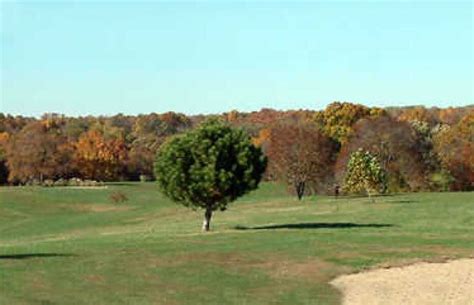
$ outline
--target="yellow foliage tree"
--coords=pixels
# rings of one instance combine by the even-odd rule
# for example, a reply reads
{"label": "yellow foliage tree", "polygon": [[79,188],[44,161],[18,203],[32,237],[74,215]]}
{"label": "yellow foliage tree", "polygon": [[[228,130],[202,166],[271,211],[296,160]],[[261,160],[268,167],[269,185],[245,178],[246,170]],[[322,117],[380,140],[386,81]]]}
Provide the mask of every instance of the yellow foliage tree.
{"label": "yellow foliage tree", "polygon": [[127,157],[127,152],[125,144],[122,139],[105,139],[100,132],[93,130],[85,133],[80,137],[75,145],[75,153],[74,158],[78,168],[79,172],[83,178],[101,180],[112,180],[117,179],[124,162]]}
{"label": "yellow foliage tree", "polygon": [[377,117],[385,114],[384,110],[380,108],[370,108],[362,105],[345,102],[334,102],[326,107],[325,111],[320,111],[315,114],[314,119],[319,128],[328,136],[340,143],[345,143],[352,133],[353,131],[352,126],[360,119],[366,117]]}

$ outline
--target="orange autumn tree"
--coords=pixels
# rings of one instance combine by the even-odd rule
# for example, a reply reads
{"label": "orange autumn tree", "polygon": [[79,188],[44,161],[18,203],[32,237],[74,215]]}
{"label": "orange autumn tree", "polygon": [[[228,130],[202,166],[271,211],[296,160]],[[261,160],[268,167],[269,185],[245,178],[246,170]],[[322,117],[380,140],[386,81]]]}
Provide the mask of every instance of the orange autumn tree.
{"label": "orange autumn tree", "polygon": [[397,120],[401,121],[410,122],[417,121],[422,122],[426,122],[431,126],[432,126],[438,122],[436,122],[437,120],[435,114],[431,111],[422,106],[412,106],[414,107],[409,107],[405,108],[397,118]]}
{"label": "orange autumn tree", "polygon": [[93,130],[82,134],[75,145],[75,150],[74,159],[80,174],[84,179],[107,180],[114,180],[118,179],[127,157],[127,149],[123,139],[119,138],[107,139],[98,131]]}
{"label": "orange autumn tree", "polygon": [[466,109],[456,107],[449,107],[444,109],[440,109],[438,112],[438,120],[443,124],[454,125],[458,123],[462,118],[464,113],[465,113]]}
{"label": "orange autumn tree", "polygon": [[474,111],[470,111],[459,123],[454,126],[441,130],[434,138],[434,148],[443,165],[444,168],[448,170],[454,179],[451,188],[454,190],[474,190]]}
{"label": "orange autumn tree", "polygon": [[267,143],[271,133],[271,129],[269,128],[264,128],[259,130],[258,136],[252,138],[252,143],[256,146],[260,147],[264,146],[266,142]]}

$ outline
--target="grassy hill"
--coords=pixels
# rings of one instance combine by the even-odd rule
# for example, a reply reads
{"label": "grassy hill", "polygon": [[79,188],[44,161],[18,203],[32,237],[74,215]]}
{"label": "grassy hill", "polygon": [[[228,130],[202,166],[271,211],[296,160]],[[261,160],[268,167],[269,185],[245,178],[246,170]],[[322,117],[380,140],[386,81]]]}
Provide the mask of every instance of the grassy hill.
{"label": "grassy hill", "polygon": [[[97,189],[0,187],[0,304],[207,304],[339,304],[341,295],[328,282],[336,276],[381,265],[402,264],[419,260],[436,260],[474,255],[474,193],[419,193],[378,197],[375,205],[365,198],[335,198],[318,196],[299,202],[285,194],[284,188],[275,184],[263,184],[259,190],[232,204],[227,212],[216,213],[211,224],[212,232],[205,234],[200,232],[203,213],[175,205],[160,194],[154,183],[116,183]],[[130,199],[123,203],[113,203],[108,196],[115,191],[122,191]]]}

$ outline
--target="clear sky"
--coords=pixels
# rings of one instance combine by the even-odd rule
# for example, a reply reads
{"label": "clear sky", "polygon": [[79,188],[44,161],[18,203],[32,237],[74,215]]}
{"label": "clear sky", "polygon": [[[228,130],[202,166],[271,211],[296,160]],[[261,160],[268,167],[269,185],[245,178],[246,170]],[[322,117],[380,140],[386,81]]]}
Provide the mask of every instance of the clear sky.
{"label": "clear sky", "polygon": [[72,115],[125,113],[130,114],[172,111],[188,113],[217,113],[235,109],[243,111],[257,110],[263,107],[282,109],[299,108],[320,109],[335,100],[358,102],[368,105],[395,106],[418,104],[444,107],[474,103],[473,62],[473,2],[381,1],[257,2],[202,1],[194,2],[78,1],[74,2],[2,1],[1,6],[1,111],[14,114],[39,115],[45,112],[57,112]]}

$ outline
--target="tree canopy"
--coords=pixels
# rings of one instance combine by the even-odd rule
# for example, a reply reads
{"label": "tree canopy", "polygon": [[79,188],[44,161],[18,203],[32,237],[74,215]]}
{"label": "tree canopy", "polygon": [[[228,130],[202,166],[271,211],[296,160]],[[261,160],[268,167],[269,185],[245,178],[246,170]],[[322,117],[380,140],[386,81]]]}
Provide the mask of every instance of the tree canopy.
{"label": "tree canopy", "polygon": [[196,129],[172,138],[163,144],[158,153],[155,164],[155,173],[160,190],[174,201],[189,207],[205,209],[205,220],[203,226],[203,230],[209,230],[209,223],[213,211],[226,209],[228,204],[248,192],[257,188],[265,170],[267,161],[260,148],[255,147],[251,142],[250,137],[241,129],[233,128],[217,120],[212,119],[205,122]]}
{"label": "tree canopy", "polygon": [[299,200],[303,197],[309,186],[316,188],[331,176],[337,150],[335,142],[324,135],[312,124],[308,123],[291,121],[286,121],[275,125],[269,131],[268,139],[263,143],[265,151],[269,158],[269,174],[276,179],[286,182],[289,188],[293,189]]}
{"label": "tree canopy", "polygon": [[[474,190],[472,161],[473,151],[471,122],[474,106],[441,108],[417,106],[411,107],[388,107],[381,109],[348,102],[334,102],[321,111],[311,110],[286,110],[262,109],[258,111],[242,112],[235,110],[226,113],[213,115],[187,115],[173,112],[132,115],[95,116],[73,117],[52,113],[46,114],[38,118],[18,116],[0,113],[0,184],[28,184],[47,179],[57,180],[74,178],[110,181],[124,180],[131,181],[145,181],[154,179],[154,165],[156,153],[169,138],[191,130],[210,117],[220,118],[230,126],[241,128],[251,136],[253,144],[260,147],[265,151],[271,143],[289,143],[293,128],[282,129],[278,132],[270,132],[280,122],[293,122],[288,125],[304,125],[329,138],[336,146],[334,151],[330,143],[331,157],[320,163],[327,175],[314,180],[318,182],[306,185],[305,189],[325,193],[333,192],[335,183],[341,183],[350,154],[361,148],[369,151],[379,159],[388,176],[389,191],[438,190]],[[273,157],[269,155],[269,168],[263,178],[270,180],[284,180],[272,170]],[[305,137],[299,141],[312,148],[312,136]],[[333,159],[337,159],[336,166],[332,166]]]}
{"label": "tree canopy", "polygon": [[370,118],[362,119],[354,125],[352,135],[343,146],[338,158],[336,175],[340,178],[347,170],[347,165],[350,155],[360,149],[368,152],[377,157],[382,167],[388,176],[388,186],[391,191],[408,190],[418,190],[423,188],[427,184],[425,175],[426,165],[423,159],[424,156],[422,152],[423,144],[417,135],[416,131],[408,122],[401,122],[387,116],[383,116],[375,118]]}
{"label": "tree canopy", "polygon": [[325,134],[338,142],[343,143],[347,141],[353,130],[352,126],[359,120],[366,117],[376,117],[384,114],[384,110],[380,108],[370,108],[363,105],[344,102],[334,102],[327,106],[325,110],[317,112],[314,116],[314,121]]}
{"label": "tree canopy", "polygon": [[359,149],[359,150],[351,154],[347,167],[347,172],[344,179],[344,185],[343,187],[346,192],[353,193],[358,193],[364,191],[371,197],[372,194],[377,193],[384,193],[386,189],[386,176],[385,172],[377,158],[369,152]]}
{"label": "tree canopy", "polygon": [[453,190],[474,190],[474,111],[470,111],[460,122],[453,126],[442,129],[435,135],[434,144],[434,149],[441,160],[444,169],[450,173],[454,179],[453,182]]}

